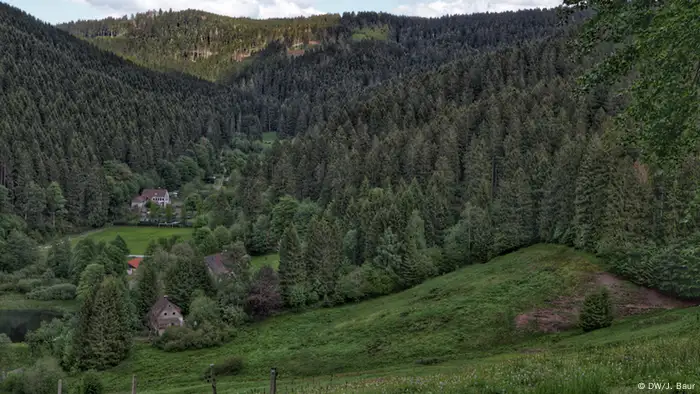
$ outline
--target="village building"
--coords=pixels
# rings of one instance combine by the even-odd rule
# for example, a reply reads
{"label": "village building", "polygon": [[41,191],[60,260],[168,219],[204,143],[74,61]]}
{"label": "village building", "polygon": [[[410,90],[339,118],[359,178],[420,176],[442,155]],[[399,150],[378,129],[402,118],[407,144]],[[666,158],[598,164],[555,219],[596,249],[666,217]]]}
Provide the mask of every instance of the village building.
{"label": "village building", "polygon": [[136,270],[139,266],[143,258],[139,257],[137,257],[129,260],[127,264],[127,273],[128,275],[132,275]]}
{"label": "village building", "polygon": [[169,300],[167,295],[161,298],[154,304],[149,313],[149,324],[151,329],[161,335],[168,327],[175,326],[179,327],[184,325],[184,321],[181,308],[176,305]]}
{"label": "village building", "polygon": [[205,263],[210,274],[216,279],[218,279],[231,273],[231,270],[225,266],[224,261],[224,257],[222,253],[218,253],[213,255],[207,256],[204,259],[204,263]]}
{"label": "village building", "polygon": [[148,201],[152,201],[152,202],[164,207],[171,204],[170,193],[165,189],[144,189],[141,194],[142,195],[136,197],[132,200],[131,205],[132,209],[136,208],[142,210],[146,205]]}

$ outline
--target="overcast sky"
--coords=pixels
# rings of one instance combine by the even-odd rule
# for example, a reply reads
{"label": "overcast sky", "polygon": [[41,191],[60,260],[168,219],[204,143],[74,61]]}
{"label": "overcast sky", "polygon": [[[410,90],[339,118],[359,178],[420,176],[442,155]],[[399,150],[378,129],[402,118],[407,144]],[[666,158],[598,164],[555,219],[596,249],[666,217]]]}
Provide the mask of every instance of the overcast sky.
{"label": "overcast sky", "polygon": [[120,16],[152,9],[177,10],[192,8],[230,16],[242,16],[256,18],[287,17],[325,13],[339,13],[345,11],[381,11],[399,14],[431,17],[449,14],[459,14],[481,12],[497,12],[533,8],[550,8],[559,5],[563,0],[385,0],[1,0],[20,8],[40,19],[52,23],[56,23],[79,19],[97,19],[109,16]]}

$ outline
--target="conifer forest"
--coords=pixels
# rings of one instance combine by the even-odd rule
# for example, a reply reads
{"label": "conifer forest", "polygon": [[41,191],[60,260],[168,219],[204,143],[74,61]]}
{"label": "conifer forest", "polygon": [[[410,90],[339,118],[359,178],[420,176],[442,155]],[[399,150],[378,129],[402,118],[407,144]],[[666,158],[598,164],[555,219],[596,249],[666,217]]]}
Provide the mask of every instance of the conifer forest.
{"label": "conifer forest", "polygon": [[[199,11],[156,10],[122,17],[49,25],[14,7],[0,3],[0,295],[20,293],[31,300],[75,302],[74,311],[26,335],[31,356],[47,356],[28,370],[43,376],[79,374],[81,385],[101,385],[98,372],[117,366],[135,352],[135,337],[148,337],[150,309],[163,295],[180,307],[187,325],[151,340],[153,348],[166,352],[212,348],[235,340],[235,329],[276,316],[355,303],[403,292],[429,280],[538,244],[562,245],[596,257],[613,276],[684,302],[700,298],[700,121],[700,2],[567,0],[558,8],[424,18],[363,11],[284,19],[233,18]],[[178,191],[175,207],[150,208],[150,215],[192,229],[191,237],[152,239],[133,278],[126,274],[127,261],[136,255],[122,237],[100,242],[77,234],[138,222],[131,200],[145,189]],[[586,301],[586,332],[612,325],[607,292]],[[228,276],[210,275],[203,258],[220,253]],[[51,392],[15,383],[0,380],[0,392],[27,393]],[[278,255],[279,266],[255,267],[256,257]]]}

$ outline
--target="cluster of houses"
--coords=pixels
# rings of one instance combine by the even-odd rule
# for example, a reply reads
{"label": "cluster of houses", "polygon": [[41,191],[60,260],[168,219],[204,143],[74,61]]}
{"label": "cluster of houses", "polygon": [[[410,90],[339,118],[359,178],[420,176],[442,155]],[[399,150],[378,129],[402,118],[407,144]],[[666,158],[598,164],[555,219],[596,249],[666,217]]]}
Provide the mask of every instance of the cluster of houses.
{"label": "cluster of houses", "polygon": [[[149,313],[149,324],[152,330],[160,335],[169,327],[174,326],[184,326],[184,318],[180,307],[173,303],[167,296],[162,296],[152,307]],[[166,189],[144,189],[141,194],[133,199],[131,203],[132,210],[142,213],[147,212],[149,201],[163,207],[172,204],[171,195]],[[204,258],[203,264],[205,264],[210,274],[217,280],[231,274],[231,270],[224,264],[224,258],[222,253],[218,253]],[[133,275],[137,270],[144,257],[132,257],[127,264],[127,271],[128,275]]]}
{"label": "cluster of houses", "polygon": [[[159,299],[152,307],[149,313],[149,324],[151,329],[161,335],[168,327],[175,326],[184,326],[184,318],[182,314],[181,308],[168,299],[167,295]],[[207,267],[210,274],[217,280],[231,274],[231,270],[224,264],[224,258],[222,253],[219,253],[205,257],[203,262]],[[144,257],[134,257],[128,261],[127,274],[132,275],[135,273]]]}

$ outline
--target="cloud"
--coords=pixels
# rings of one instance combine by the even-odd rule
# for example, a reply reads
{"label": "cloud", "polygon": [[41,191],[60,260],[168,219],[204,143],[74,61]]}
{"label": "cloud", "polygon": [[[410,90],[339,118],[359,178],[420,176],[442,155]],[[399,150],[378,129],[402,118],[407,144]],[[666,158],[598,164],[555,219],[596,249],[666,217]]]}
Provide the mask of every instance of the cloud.
{"label": "cloud", "polygon": [[393,12],[403,15],[430,17],[437,17],[449,14],[468,14],[484,12],[498,12],[513,11],[522,9],[543,8],[550,8],[558,6],[562,3],[562,0],[439,0],[431,2],[420,2],[412,4],[399,5]]}
{"label": "cloud", "polygon": [[199,1],[185,0],[72,0],[81,3],[88,4],[102,11],[108,16],[119,16],[156,9],[179,11],[189,9],[196,9],[223,15],[241,17],[266,18],[307,16],[324,13],[314,8],[310,0],[203,0]]}

